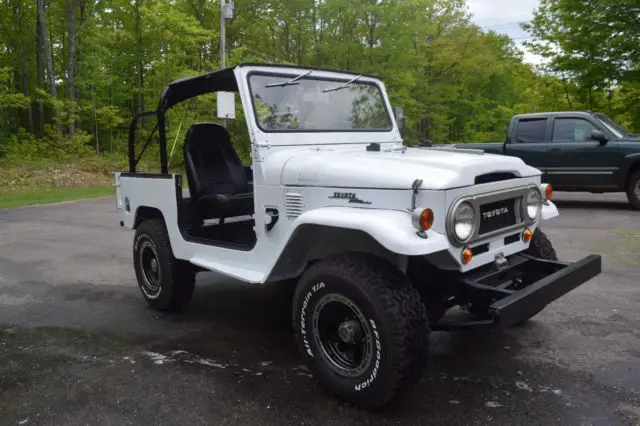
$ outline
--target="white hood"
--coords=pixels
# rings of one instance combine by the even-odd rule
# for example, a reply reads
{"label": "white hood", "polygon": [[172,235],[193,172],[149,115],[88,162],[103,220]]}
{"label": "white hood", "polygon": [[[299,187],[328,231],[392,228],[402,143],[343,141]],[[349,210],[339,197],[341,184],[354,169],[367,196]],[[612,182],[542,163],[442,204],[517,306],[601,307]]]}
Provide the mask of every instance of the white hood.
{"label": "white hood", "polygon": [[267,157],[267,176],[270,171],[282,170],[280,185],[299,185],[333,187],[403,189],[410,189],[415,179],[423,179],[422,188],[438,190],[474,185],[476,176],[495,172],[510,172],[519,177],[525,177],[539,175],[540,171],[527,165],[519,158],[500,155],[471,153],[462,151],[454,152],[448,150],[407,148],[405,152],[366,151],[364,146],[353,149],[307,149],[291,151],[281,151],[275,155]]}

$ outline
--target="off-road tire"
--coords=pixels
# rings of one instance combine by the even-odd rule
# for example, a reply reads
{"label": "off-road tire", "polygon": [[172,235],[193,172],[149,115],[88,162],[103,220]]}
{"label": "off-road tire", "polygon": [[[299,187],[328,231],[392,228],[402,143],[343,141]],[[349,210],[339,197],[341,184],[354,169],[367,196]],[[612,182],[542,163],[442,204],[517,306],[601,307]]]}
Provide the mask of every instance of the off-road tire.
{"label": "off-road tire", "polygon": [[[526,254],[540,259],[556,261],[558,260],[556,252],[551,242],[545,233],[540,228],[536,228],[533,236],[528,248],[523,252]],[[489,319],[490,317],[487,306],[483,304],[479,305],[472,305],[468,306],[468,310],[473,314],[480,319]],[[521,321],[515,324],[515,326],[523,325],[530,319],[542,311],[545,307],[527,317]]]}
{"label": "off-road tire", "polygon": [[[149,305],[156,310],[171,312],[179,311],[190,301],[194,291],[196,271],[189,263],[175,258],[172,251],[168,235],[164,221],[160,219],[150,219],[144,221],[137,227],[133,243],[133,262],[139,289]],[[154,291],[147,285],[140,254],[142,249],[151,251],[155,255],[159,277],[157,284],[158,290]]]}
{"label": "off-road tire", "polygon": [[[430,329],[425,307],[421,301],[418,291],[400,271],[382,259],[364,254],[349,254],[323,259],[312,264],[302,276],[295,290],[293,301],[293,322],[295,338],[300,352],[323,389],[338,398],[361,408],[373,410],[391,402],[408,390],[419,380],[426,364]],[[313,314],[322,300],[333,294],[348,298],[361,312],[366,319],[365,324],[369,327],[372,345],[372,362],[356,376],[350,377],[336,373],[319,343],[319,327],[314,326]]]}
{"label": "off-road tire", "polygon": [[540,228],[536,228],[532,239],[528,248],[525,252],[525,254],[545,260],[557,261],[558,260],[556,252],[551,242],[547,236]]}
{"label": "off-road tire", "polygon": [[628,200],[634,209],[640,210],[640,195],[636,194],[636,190],[640,184],[640,171],[635,171],[629,179],[626,189],[626,193]]}

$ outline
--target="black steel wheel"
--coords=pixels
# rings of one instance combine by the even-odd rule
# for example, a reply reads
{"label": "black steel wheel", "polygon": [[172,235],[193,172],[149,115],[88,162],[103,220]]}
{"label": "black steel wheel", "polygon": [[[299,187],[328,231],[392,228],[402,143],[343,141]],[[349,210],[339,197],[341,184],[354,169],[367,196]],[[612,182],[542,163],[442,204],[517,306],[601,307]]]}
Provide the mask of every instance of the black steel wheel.
{"label": "black steel wheel", "polygon": [[160,284],[161,280],[161,273],[159,263],[159,257],[155,246],[148,236],[144,236],[140,247],[137,261],[139,262],[139,266],[142,271],[143,281],[140,286],[141,290],[147,299],[156,299],[161,293],[161,288]]}
{"label": "black steel wheel", "polygon": [[398,269],[381,259],[367,255],[344,255],[316,261],[303,275],[296,288],[293,303],[293,317],[294,331],[298,347],[323,389],[339,398],[362,408],[374,409],[385,405],[411,387],[420,377],[426,362],[428,351],[429,324],[425,308],[416,289]]}
{"label": "black steel wheel", "polygon": [[194,290],[195,282],[195,271],[191,264],[174,258],[164,221],[157,219],[143,221],[138,227],[134,236],[133,253],[133,262],[139,288],[143,296],[149,305],[155,309],[163,311],[177,311],[190,301]]}
{"label": "black steel wheel", "polygon": [[324,295],[315,306],[312,314],[313,322],[312,327],[316,342],[331,369],[340,375],[347,377],[356,377],[366,371],[373,361],[374,349],[373,331],[361,310],[351,299],[336,293],[330,293]]}

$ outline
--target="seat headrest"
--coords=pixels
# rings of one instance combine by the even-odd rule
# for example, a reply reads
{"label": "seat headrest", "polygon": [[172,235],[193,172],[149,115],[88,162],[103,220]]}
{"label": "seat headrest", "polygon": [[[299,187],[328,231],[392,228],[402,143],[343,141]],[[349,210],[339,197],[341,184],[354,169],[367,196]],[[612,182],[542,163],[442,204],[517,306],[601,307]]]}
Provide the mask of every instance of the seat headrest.
{"label": "seat headrest", "polygon": [[186,138],[185,145],[189,146],[198,145],[212,145],[212,139],[219,143],[222,139],[226,142],[230,141],[230,136],[226,128],[219,124],[210,122],[204,122],[202,123],[196,123],[192,124],[187,133]]}

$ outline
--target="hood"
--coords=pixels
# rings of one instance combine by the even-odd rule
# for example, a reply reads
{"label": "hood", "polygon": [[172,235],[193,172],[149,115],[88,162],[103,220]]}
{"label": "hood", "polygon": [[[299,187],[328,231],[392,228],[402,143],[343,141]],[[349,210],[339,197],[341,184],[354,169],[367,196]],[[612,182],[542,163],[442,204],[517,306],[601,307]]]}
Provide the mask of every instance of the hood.
{"label": "hood", "polygon": [[384,152],[366,151],[364,146],[355,149],[318,150],[314,149],[296,150],[284,163],[281,176],[281,185],[305,185],[334,187],[401,189],[410,189],[415,179],[423,179],[422,188],[438,190],[474,185],[476,176],[492,173],[507,172],[513,173],[516,177],[525,177],[539,175],[540,171],[527,165],[519,158],[508,156],[488,154],[480,152],[468,152],[458,149],[452,151],[441,149],[407,148],[404,153],[400,151]]}

